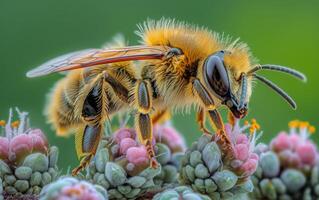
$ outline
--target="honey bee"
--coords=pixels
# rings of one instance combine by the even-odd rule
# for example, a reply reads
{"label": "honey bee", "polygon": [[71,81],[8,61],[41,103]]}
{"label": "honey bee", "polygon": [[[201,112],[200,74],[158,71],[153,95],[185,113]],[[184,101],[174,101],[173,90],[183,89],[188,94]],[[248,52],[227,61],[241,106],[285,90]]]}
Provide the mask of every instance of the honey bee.
{"label": "honey bee", "polygon": [[158,166],[152,144],[152,126],[169,112],[176,108],[187,108],[194,104],[197,109],[197,121],[201,130],[209,134],[209,130],[205,126],[205,120],[207,116],[216,131],[216,135],[226,146],[231,147],[230,138],[225,134],[223,121],[217,108],[225,105],[233,118],[242,118],[246,116],[248,109],[248,104],[252,91],[253,80],[258,80],[264,83],[280,95],[295,109],[296,104],[291,97],[276,85],[262,76],[255,74],[261,70],[272,70],[286,73],[306,82],[306,76],[295,70],[283,66],[267,64],[259,66],[246,44],[200,27],[168,19],[162,19],[158,21],[149,20],[139,26],[137,33],[142,39],[142,45],[132,46],[114,45],[110,47],[101,49],[90,49],[72,53],[56,58],[28,72],[27,77],[33,77],[42,76],[56,72],[71,71],[58,82],[54,88],[48,104],[47,113],[49,120],[57,130],[57,134],[63,135],[76,130],[75,136],[77,153],[82,159],[80,165],[72,171],[75,175],[84,168],[94,156],[102,133],[104,121],[122,111],[136,111],[135,118],[135,126],[140,142],[145,145],[150,159],[150,166],[154,168]]}

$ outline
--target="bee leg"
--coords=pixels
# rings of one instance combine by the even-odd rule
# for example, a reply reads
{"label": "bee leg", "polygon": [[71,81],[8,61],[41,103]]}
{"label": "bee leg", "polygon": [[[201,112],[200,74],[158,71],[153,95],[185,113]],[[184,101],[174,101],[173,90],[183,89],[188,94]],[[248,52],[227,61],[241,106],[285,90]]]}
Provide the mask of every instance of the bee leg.
{"label": "bee leg", "polygon": [[81,161],[79,166],[72,170],[72,175],[77,175],[80,171],[86,167],[94,156],[96,152],[101,136],[101,133],[102,129],[101,125],[87,125],[84,130],[83,134],[81,138],[78,139],[81,141],[76,141],[76,143],[79,142],[81,146],[81,152],[82,156],[84,156]]}
{"label": "bee leg", "polygon": [[228,121],[232,126],[232,128],[235,124],[236,119],[234,115],[233,115],[231,111],[229,111],[227,115]]}
{"label": "bee leg", "polygon": [[170,113],[167,109],[164,109],[162,110],[158,112],[157,112],[151,116],[152,122],[152,124],[156,124],[159,123],[159,124],[163,123],[167,121],[171,118]]}
{"label": "bee leg", "polygon": [[200,128],[200,130],[206,134],[212,135],[212,134],[205,126],[205,113],[203,108],[199,108],[201,109],[197,112],[197,114],[196,118]]}
{"label": "bee leg", "polygon": [[94,156],[96,152],[101,136],[103,129],[101,124],[102,118],[102,112],[105,108],[104,101],[101,100],[105,97],[103,91],[103,79],[99,79],[95,84],[91,89],[91,90],[86,97],[83,103],[82,112],[82,117],[86,124],[84,130],[79,132],[75,137],[76,149],[77,153],[79,157],[83,157],[81,161],[79,166],[72,171],[73,176],[78,173],[88,165],[90,161]]}
{"label": "bee leg", "polygon": [[217,110],[213,100],[202,84],[199,79],[195,78],[192,80],[193,88],[205,106],[205,108],[207,111],[212,125],[217,129],[216,134],[219,139],[226,145],[226,148],[231,148],[231,142],[228,136],[225,131],[224,125],[221,117],[218,111]]}
{"label": "bee leg", "polygon": [[138,137],[140,142],[146,147],[147,151],[150,161],[150,167],[155,168],[159,167],[158,166],[158,162],[156,161],[155,154],[152,143],[153,138],[153,134],[152,121],[150,117],[149,113],[151,110],[151,99],[150,88],[148,82],[144,81],[138,81],[135,93],[135,97],[137,105],[138,111],[138,112],[135,119],[135,124]]}

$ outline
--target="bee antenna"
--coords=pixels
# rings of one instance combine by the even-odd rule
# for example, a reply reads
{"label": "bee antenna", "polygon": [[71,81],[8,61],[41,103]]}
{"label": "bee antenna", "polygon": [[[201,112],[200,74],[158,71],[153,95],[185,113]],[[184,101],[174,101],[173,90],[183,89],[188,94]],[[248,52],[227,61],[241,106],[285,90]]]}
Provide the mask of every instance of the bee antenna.
{"label": "bee antenna", "polygon": [[289,103],[292,108],[295,109],[297,108],[297,106],[295,102],[287,93],[274,83],[262,76],[258,75],[254,73],[252,75],[259,80],[272,89],[276,92]]}
{"label": "bee antenna", "polygon": [[257,71],[262,70],[270,70],[283,72],[291,75],[305,82],[307,81],[307,80],[306,76],[302,73],[296,70],[286,67],[277,65],[267,64],[265,65],[259,65],[255,67],[246,73],[249,75],[250,75]]}
{"label": "bee antenna", "polygon": [[240,95],[239,107],[240,109],[244,107],[245,102],[247,94],[247,76],[244,72],[241,76],[241,95],[240,93],[241,97]]}

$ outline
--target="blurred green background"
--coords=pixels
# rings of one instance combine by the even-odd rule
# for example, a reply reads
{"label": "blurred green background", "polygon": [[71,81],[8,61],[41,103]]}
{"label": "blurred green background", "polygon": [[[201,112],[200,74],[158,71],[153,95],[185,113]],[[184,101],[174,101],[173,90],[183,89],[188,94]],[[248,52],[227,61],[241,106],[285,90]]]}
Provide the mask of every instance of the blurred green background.
{"label": "blurred green background", "polygon": [[[290,77],[279,73],[269,72],[262,73],[278,84],[294,97],[298,105],[298,111],[293,111],[280,97],[260,83],[255,87],[251,101],[248,119],[253,117],[258,120],[264,132],[262,140],[267,141],[281,130],[286,130],[288,121],[296,118],[306,120],[318,127],[319,123],[318,116],[319,106],[317,102],[319,97],[318,89],[319,83],[318,73],[319,55],[319,1],[279,1],[275,0],[267,1],[174,1],[170,0],[152,1],[111,1],[101,0],[89,1],[85,0],[55,1],[32,0],[24,1],[10,1],[0,0],[0,119],[6,119],[8,115],[8,108],[12,106],[18,106],[22,109],[30,112],[32,126],[41,128],[47,133],[51,144],[59,146],[61,152],[60,165],[65,169],[69,166],[74,166],[78,163],[75,153],[73,137],[67,139],[57,138],[46,122],[43,112],[46,94],[55,82],[61,78],[59,74],[33,79],[26,78],[25,73],[30,69],[53,57],[76,50],[99,47],[117,33],[123,33],[131,44],[136,44],[138,37],[133,33],[137,24],[148,18],[158,19],[163,16],[174,18],[196,24],[205,26],[215,31],[227,33],[248,43],[256,57],[264,64],[268,63],[279,64],[293,67],[305,73],[308,77],[308,83],[304,84]],[[189,115],[176,115],[173,120],[178,129],[186,136],[188,143],[194,140],[199,134],[198,127],[194,120],[195,114]],[[315,135],[315,140],[319,141]]]}

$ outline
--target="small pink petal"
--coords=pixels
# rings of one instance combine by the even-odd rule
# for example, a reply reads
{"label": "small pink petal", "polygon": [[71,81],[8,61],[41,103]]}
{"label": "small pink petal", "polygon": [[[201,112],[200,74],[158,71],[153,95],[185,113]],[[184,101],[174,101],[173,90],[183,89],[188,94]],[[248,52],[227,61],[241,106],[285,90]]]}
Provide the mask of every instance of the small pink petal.
{"label": "small pink petal", "polygon": [[29,135],[36,135],[42,138],[42,140],[44,143],[47,148],[48,146],[48,141],[46,135],[41,131],[43,130],[37,129],[32,129],[29,133]]}
{"label": "small pink petal", "polygon": [[4,137],[0,137],[0,159],[5,160],[9,159],[8,158],[9,150],[9,141],[8,139]]}
{"label": "small pink petal", "polygon": [[296,149],[297,147],[303,140],[298,134],[294,133],[293,133],[289,135],[289,139],[292,145],[291,147],[292,149]]}
{"label": "small pink petal", "polygon": [[26,134],[21,134],[12,138],[9,145],[9,159],[12,161],[14,161],[23,159],[26,155],[32,152],[32,148],[33,146],[32,141],[28,135]]}
{"label": "small pink petal", "polygon": [[170,149],[174,151],[174,152],[179,151],[183,151],[186,149],[186,145],[185,141],[183,137],[177,130],[172,127],[166,126],[160,126],[158,125],[154,127],[154,134],[158,142],[162,142],[166,144],[170,147]]}
{"label": "small pink petal", "polygon": [[240,160],[244,161],[248,158],[249,154],[249,146],[246,144],[238,144],[236,145],[235,145],[234,149],[235,153],[235,157]]}
{"label": "small pink petal", "polygon": [[126,157],[129,162],[134,164],[137,165],[141,165],[147,163],[149,161],[146,149],[144,146],[139,146],[141,147],[132,147],[128,149],[126,153]]}
{"label": "small pink petal", "polygon": [[135,147],[137,144],[138,143],[134,140],[130,138],[125,138],[121,140],[120,145],[120,154],[126,154],[127,150],[132,147]]}
{"label": "small pink petal", "polygon": [[253,159],[258,161],[259,160],[259,156],[255,153],[251,153],[249,157],[249,159]]}
{"label": "small pink petal", "polygon": [[248,139],[247,135],[243,134],[239,134],[236,139],[236,144],[248,144],[249,143],[249,139]]}
{"label": "small pink petal", "polygon": [[248,176],[252,175],[256,170],[258,165],[258,161],[254,159],[248,159],[241,167],[241,168],[244,172],[243,173]]}
{"label": "small pink petal", "polygon": [[316,156],[317,154],[316,147],[311,143],[309,142],[298,146],[296,150],[296,152],[300,159],[302,163],[310,165],[314,165],[316,160]]}
{"label": "small pink petal", "polygon": [[134,130],[132,129],[126,128],[122,128],[120,129],[114,134],[115,136],[115,141],[119,144],[122,139],[127,138],[131,138],[135,140],[136,136],[136,134]]}
{"label": "small pink petal", "polygon": [[293,144],[290,139],[290,137],[287,133],[283,132],[280,132],[278,136],[271,141],[271,147],[274,151],[278,152],[286,149],[291,149],[293,145]]}
{"label": "small pink petal", "polygon": [[32,142],[32,152],[38,152],[47,153],[48,146],[46,145],[47,143],[48,142],[42,139],[44,138],[37,134],[30,134],[28,135],[30,139]]}

